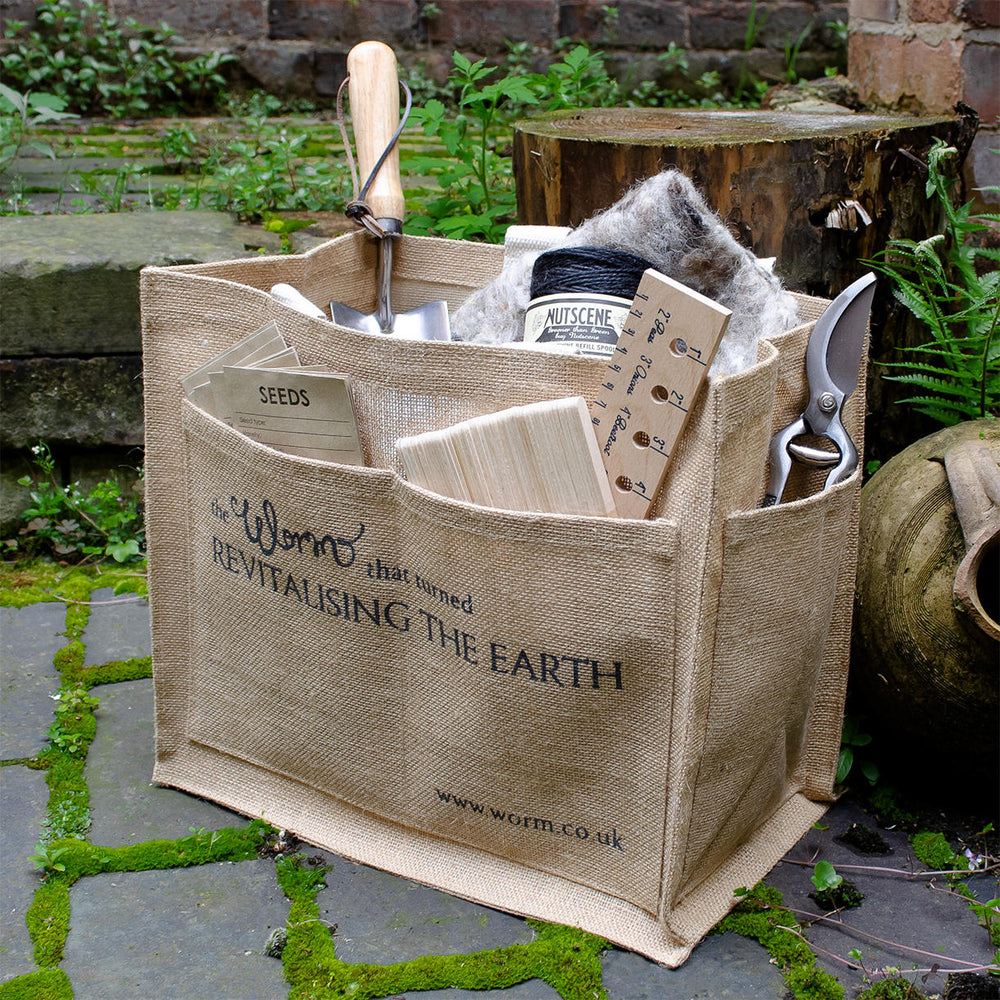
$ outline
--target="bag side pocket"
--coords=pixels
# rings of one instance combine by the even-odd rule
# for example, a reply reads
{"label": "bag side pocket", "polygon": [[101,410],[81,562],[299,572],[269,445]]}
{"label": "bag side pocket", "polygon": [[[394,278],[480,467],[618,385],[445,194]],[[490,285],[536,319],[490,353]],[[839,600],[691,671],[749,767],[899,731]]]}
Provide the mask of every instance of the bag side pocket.
{"label": "bag side pocket", "polygon": [[712,687],[686,847],[682,884],[686,890],[700,883],[756,828],[804,784],[805,754],[813,705],[832,690],[841,692],[841,701],[827,721],[826,742],[837,745],[847,653],[832,637],[841,632],[837,594],[843,559],[851,559],[852,498],[859,486],[859,471],[848,480],[803,500],[731,515],[725,522],[722,571],[714,643]]}

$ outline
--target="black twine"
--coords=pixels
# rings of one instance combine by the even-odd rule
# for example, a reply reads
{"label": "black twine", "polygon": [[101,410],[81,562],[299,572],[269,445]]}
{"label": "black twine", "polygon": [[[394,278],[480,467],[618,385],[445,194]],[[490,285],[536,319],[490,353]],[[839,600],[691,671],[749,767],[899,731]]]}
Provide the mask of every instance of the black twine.
{"label": "black twine", "polygon": [[530,286],[530,295],[532,299],[546,295],[568,292],[578,292],[609,295],[631,300],[634,296],[644,271],[652,267],[651,263],[635,255],[610,248],[593,246],[556,247],[539,255],[534,264]]}

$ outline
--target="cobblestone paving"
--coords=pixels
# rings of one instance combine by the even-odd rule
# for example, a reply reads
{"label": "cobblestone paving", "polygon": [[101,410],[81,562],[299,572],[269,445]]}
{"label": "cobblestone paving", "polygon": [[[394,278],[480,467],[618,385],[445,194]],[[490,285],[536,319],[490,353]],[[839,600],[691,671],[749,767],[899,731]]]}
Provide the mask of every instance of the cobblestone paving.
{"label": "cobblestone paving", "polygon": [[[0,821],[0,998],[77,998],[81,1000],[266,1000],[376,995],[351,977],[358,970],[383,970],[385,984],[406,983],[435,956],[445,956],[450,970],[538,946],[544,927],[337,857],[315,846],[298,845],[300,861],[275,862],[274,852],[244,851],[254,825],[224,808],[182,792],[152,785],[153,711],[148,608],[145,599],[98,586],[87,605],[51,601],[0,609],[2,664],[0,740],[3,809]],[[468,990],[460,976],[378,995],[429,1000],[587,1000],[724,1000],[779,1000],[789,994],[781,971],[758,942],[733,932],[709,936],[679,970],[663,969],[637,955],[598,943],[590,953],[598,964],[590,980],[554,977],[545,961],[513,982],[487,977]],[[851,998],[863,984],[863,973],[841,962],[852,947],[863,951],[866,967],[927,965],[935,954],[942,969],[987,964],[991,957],[987,938],[961,898],[927,890],[926,881],[860,873],[856,881],[868,899],[839,923],[816,923],[807,933],[819,952],[818,965],[837,976]],[[68,767],[71,806],[86,789],[91,825],[72,827],[72,809],[53,787],[60,766],[44,755],[58,691],[69,671],[97,698],[96,729]],[[831,838],[853,823],[873,821],[848,801],[836,806],[769,877],[790,907],[817,912],[809,898],[811,863],[819,855],[838,865],[867,864]],[[275,946],[277,933],[291,934],[300,922],[279,878],[283,865],[318,873],[309,919],[340,978],[317,984]],[[40,840],[67,832],[77,840],[49,863],[66,864],[46,881],[30,862]],[[903,834],[883,831],[895,854],[874,864],[903,868],[910,845]],[[969,880],[981,900],[1000,895],[992,875]],[[67,885],[69,928],[59,931],[57,896]],[[902,953],[874,942],[869,935],[906,943],[926,954]],[[931,995],[943,992],[943,973],[917,984]],[[568,944],[561,963],[585,962]],[[75,651],[75,667],[67,668],[66,651]],[[53,854],[68,843],[56,840]]]}

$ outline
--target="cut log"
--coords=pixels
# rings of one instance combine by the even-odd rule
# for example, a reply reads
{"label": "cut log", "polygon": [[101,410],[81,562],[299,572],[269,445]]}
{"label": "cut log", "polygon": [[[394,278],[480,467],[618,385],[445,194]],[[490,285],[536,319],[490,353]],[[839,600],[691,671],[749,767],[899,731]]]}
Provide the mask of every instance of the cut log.
{"label": "cut log", "polygon": [[[938,206],[924,194],[926,152],[937,137],[957,147],[962,155],[945,164],[957,177],[976,124],[960,117],[917,117],[884,114],[689,110],[645,108],[559,111],[516,123],[514,157],[519,223],[574,226],[617,201],[631,185],[673,165],[690,177],[741,243],[760,257],[776,257],[775,269],[788,289],[831,298],[867,269],[859,262],[880,252],[891,238],[922,239],[939,230]],[[882,381],[880,361],[899,360],[897,347],[924,342],[926,335],[893,300],[885,281],[881,281],[873,307],[868,396],[870,457],[886,458],[934,428],[892,402],[905,394],[901,387]]]}

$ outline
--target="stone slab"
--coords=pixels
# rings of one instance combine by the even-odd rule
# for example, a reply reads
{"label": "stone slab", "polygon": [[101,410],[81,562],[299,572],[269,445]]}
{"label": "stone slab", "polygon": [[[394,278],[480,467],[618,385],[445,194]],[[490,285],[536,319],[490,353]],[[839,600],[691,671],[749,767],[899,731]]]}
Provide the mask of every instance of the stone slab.
{"label": "stone slab", "polygon": [[392,995],[378,1000],[561,1000],[561,995],[543,980],[531,979],[502,990],[475,991],[460,989],[450,989],[414,992]]}
{"label": "stone slab", "polygon": [[28,858],[32,855],[42,829],[47,810],[48,792],[44,772],[30,769],[22,765],[0,766],[0,799],[4,805],[0,813],[0,937],[0,982],[35,970],[33,947],[25,922],[25,916],[39,884],[39,877]]}
{"label": "stone slab", "polygon": [[5,358],[0,361],[0,449],[27,449],[41,440],[51,443],[66,442],[86,447],[142,446],[144,442],[144,416],[141,354],[77,358]]}
{"label": "stone slab", "polygon": [[275,1000],[289,995],[280,962],[263,954],[271,930],[287,922],[288,904],[278,886],[272,860],[253,860],[162,871],[104,874],[82,879],[70,889],[71,923],[61,967],[72,982],[75,1000],[134,1000],[138,997],[178,1000],[199,997]]}
{"label": "stone slab", "polygon": [[33,756],[45,748],[47,730],[54,720],[52,696],[59,690],[61,679],[53,664],[54,655],[68,642],[65,636],[65,605],[58,602],[43,602],[22,608],[0,608],[0,758],[9,760]]}
{"label": "stone slab", "polygon": [[244,817],[191,794],[151,783],[155,755],[153,721],[153,683],[151,678],[95,687],[91,690],[99,699],[96,734],[89,751],[83,775],[89,787],[92,822],[89,838],[93,843],[105,846],[119,846],[154,839],[176,839],[188,836],[192,828],[209,830],[247,825]]}
{"label": "stone slab", "polygon": [[111,661],[151,655],[151,627],[148,601],[131,594],[116,595],[111,587],[92,590],[90,615],[82,637],[86,647],[84,665],[99,665]]}
{"label": "stone slab", "polygon": [[415,883],[395,875],[349,861],[326,852],[319,852],[331,868],[325,877],[326,886],[317,896],[321,919],[338,926],[336,945],[338,958],[345,962],[385,964],[412,960],[428,954],[444,955],[468,953],[529,942],[533,939],[533,930],[523,920]]}
{"label": "stone slab", "polygon": [[767,951],[754,941],[737,935],[728,934],[708,936],[694,951],[685,963],[677,969],[664,968],[635,953],[612,948],[603,959],[603,982],[610,1000],[669,1000],[696,997],[700,1000],[779,1000],[785,993],[783,977],[778,969],[770,963]]}
{"label": "stone slab", "polygon": [[225,212],[183,211],[56,216],[0,217],[0,296],[4,303],[4,354],[10,356],[86,356],[141,352],[138,274],[143,266],[206,262],[254,256],[244,248],[242,229]]}
{"label": "stone slab", "polygon": [[[811,944],[843,961],[818,952],[817,964],[838,978],[847,989],[863,987],[865,971],[846,964],[849,950],[859,949],[867,968],[894,966],[906,971],[917,963],[926,970],[937,961],[946,968],[945,956],[986,965],[993,957],[987,935],[963,900],[942,890],[947,889],[944,879],[908,878],[887,873],[848,870],[847,865],[918,870],[923,866],[915,861],[906,835],[896,830],[876,829],[894,851],[886,856],[863,856],[835,839],[857,822],[876,830],[872,819],[853,802],[843,800],[833,805],[818,825],[827,829],[811,829],[765,880],[782,891],[785,905],[800,911],[823,915],[809,894],[815,890],[810,880],[816,859],[828,860],[866,896],[859,907],[842,911],[835,923],[815,922],[806,933]],[[982,901],[1000,895],[1000,881],[993,875],[970,880],[970,885]],[[932,953],[937,959],[891,948],[872,940],[868,935]],[[919,987],[927,993],[944,992],[944,976],[934,975]],[[933,880],[937,889],[927,888]]]}

